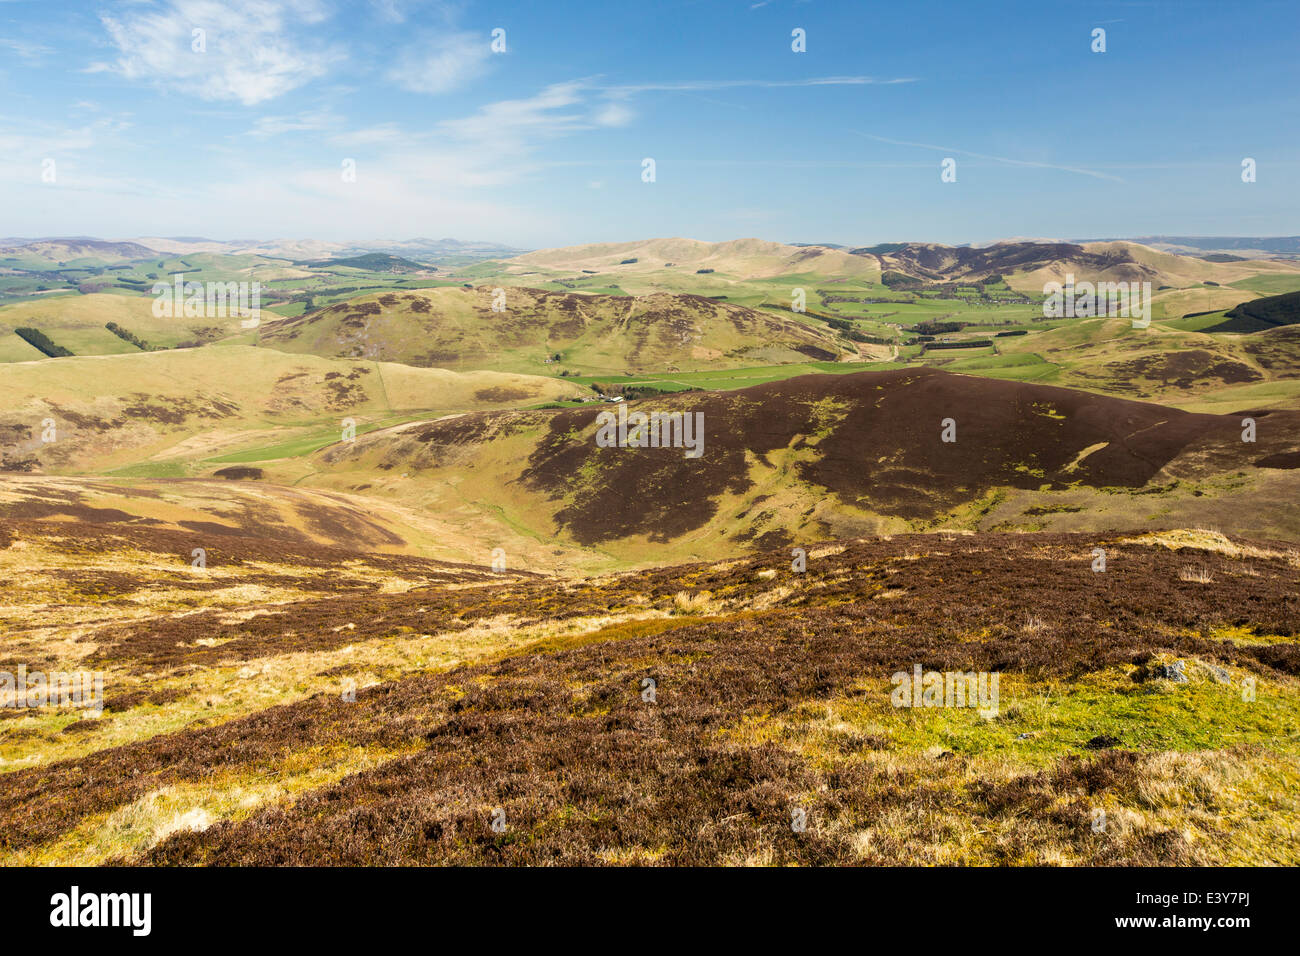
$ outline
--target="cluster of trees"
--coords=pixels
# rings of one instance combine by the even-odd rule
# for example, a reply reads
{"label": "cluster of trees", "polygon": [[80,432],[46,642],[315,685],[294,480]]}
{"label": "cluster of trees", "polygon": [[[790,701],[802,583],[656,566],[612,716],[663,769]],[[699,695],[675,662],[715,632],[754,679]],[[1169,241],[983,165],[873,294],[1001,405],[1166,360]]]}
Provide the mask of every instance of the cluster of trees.
{"label": "cluster of trees", "polygon": [[924,344],[924,350],[951,349],[976,348],[987,347],[994,345],[991,339],[987,339],[953,342],[929,342]]}
{"label": "cluster of trees", "polygon": [[133,333],[123,328],[113,321],[108,321],[105,327],[116,336],[133,345],[143,351],[152,351],[157,350],[149,345],[146,341],[141,339]]}
{"label": "cluster of trees", "polygon": [[19,327],[14,330],[16,334],[43,353],[50,357],[62,357],[75,355],[71,351],[55,344],[47,335],[38,329],[30,327]]}
{"label": "cluster of trees", "polygon": [[891,289],[910,290],[923,288],[926,284],[921,280],[906,274],[890,270],[882,271],[881,283]]}
{"label": "cluster of trees", "polygon": [[946,322],[934,320],[927,320],[916,324],[913,328],[918,334],[930,336],[951,333],[960,331],[966,324],[961,322]]}
{"label": "cluster of trees", "polygon": [[594,392],[602,397],[614,395],[622,395],[625,400],[631,400],[677,394],[684,391],[701,391],[700,387],[692,386],[682,389],[665,389],[647,385],[626,385],[619,383],[602,384],[594,383],[589,386]]}
{"label": "cluster of trees", "polygon": [[1032,301],[1029,297],[1005,287],[1005,278],[998,273],[979,280],[970,279],[959,282],[951,281],[942,282],[928,281],[895,271],[887,270],[882,273],[881,283],[893,291],[915,292],[938,295],[947,298],[971,298],[974,293],[979,297],[975,304],[996,304],[1027,303]]}
{"label": "cluster of trees", "polygon": [[846,338],[852,341],[866,343],[884,345],[893,344],[893,340],[876,336],[871,336],[859,331],[850,321],[829,317],[823,317],[827,324],[839,332]]}

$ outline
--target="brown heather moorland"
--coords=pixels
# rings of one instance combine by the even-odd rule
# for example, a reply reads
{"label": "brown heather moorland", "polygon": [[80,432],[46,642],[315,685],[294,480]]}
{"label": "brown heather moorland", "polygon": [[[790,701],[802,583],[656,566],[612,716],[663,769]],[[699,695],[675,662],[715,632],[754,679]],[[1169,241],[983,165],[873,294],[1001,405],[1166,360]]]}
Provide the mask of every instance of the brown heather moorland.
{"label": "brown heather moorland", "polygon": [[[314,454],[315,482],[350,492],[386,473],[403,475],[380,492],[439,512],[473,499],[482,512],[506,513],[509,527],[527,527],[537,539],[616,558],[615,567],[712,557],[724,560],[747,550],[868,534],[953,529],[986,531],[1209,526],[1233,534],[1300,539],[1300,512],[1290,504],[1300,486],[1290,455],[1300,447],[1300,413],[1289,410],[1245,410],[1235,414],[1201,414],[1071,389],[911,368],[789,378],[734,391],[691,392],[630,403],[634,411],[700,414],[706,424],[701,457],[688,458],[680,447],[601,448],[596,440],[600,407],[475,412],[380,430]],[[1255,419],[1256,438],[1243,442],[1243,419]],[[955,442],[941,441],[943,422],[955,425]]]}
{"label": "brown heather moorland", "polygon": [[[1300,861],[1297,735],[1300,730],[1300,553],[1279,543],[1236,541],[1215,533],[903,535],[811,546],[805,573],[794,572],[787,548],[717,564],[691,564],[573,581],[246,537],[230,539],[202,571],[188,566],[184,536],[139,526],[97,528],[51,520],[2,524],[0,562],[17,590],[3,613],[11,657],[54,667],[104,670],[109,705],[102,717],[11,712],[0,723],[0,861],[152,864],[1102,864],[1291,863]],[[918,665],[925,670],[999,672],[1000,710],[893,708],[890,676]],[[1106,550],[1106,571],[1093,571],[1094,548]],[[794,809],[807,813],[804,832],[790,826]],[[1110,821],[1100,834],[1091,825],[1099,808]],[[1177,659],[1188,680],[1163,677]]]}

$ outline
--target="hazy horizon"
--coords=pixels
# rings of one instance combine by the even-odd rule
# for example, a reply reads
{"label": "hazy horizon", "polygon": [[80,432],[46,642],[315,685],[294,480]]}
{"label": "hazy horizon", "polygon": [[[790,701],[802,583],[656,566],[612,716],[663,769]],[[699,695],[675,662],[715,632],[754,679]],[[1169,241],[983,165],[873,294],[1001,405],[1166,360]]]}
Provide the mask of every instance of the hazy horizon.
{"label": "hazy horizon", "polygon": [[[152,234],[120,235],[60,234],[0,237],[0,242],[17,242],[21,243],[87,241],[118,243],[157,239],[175,243],[262,244],[281,242],[314,242],[360,249],[368,244],[381,245],[428,243],[453,243],[467,247],[488,247],[519,252],[525,252],[566,247],[558,243],[530,246],[518,246],[483,237],[432,236],[428,235],[347,237],[339,239],[324,239],[302,235],[223,236],[207,235],[172,235],[156,233]],[[1077,237],[1008,236],[991,239],[939,243],[925,238],[873,239],[847,243],[834,243],[803,239],[787,239],[756,235],[740,235],[717,238],[707,238],[690,235],[631,237],[594,242],[571,243],[567,246],[632,244],[649,242],[682,240],[718,244],[729,242],[762,241],[791,246],[820,246],[850,249],[867,248],[889,244],[926,244],[978,248],[1013,242],[1083,244],[1097,242],[1127,242],[1140,243],[1144,240],[1210,239],[1279,241],[1300,239],[1298,235],[1161,235]]]}

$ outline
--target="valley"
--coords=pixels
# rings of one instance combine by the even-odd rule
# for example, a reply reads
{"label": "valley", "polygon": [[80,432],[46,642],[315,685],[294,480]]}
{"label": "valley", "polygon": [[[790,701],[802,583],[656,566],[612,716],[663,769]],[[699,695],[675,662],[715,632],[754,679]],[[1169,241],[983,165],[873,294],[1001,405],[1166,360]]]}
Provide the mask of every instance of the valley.
{"label": "valley", "polygon": [[[1128,242],[1006,242],[978,248],[900,242],[861,248],[663,239],[530,251],[444,241],[381,244],[137,239],[30,242],[0,251],[0,572],[11,584],[2,606],[7,671],[100,674],[105,689],[98,713],[73,705],[0,709],[0,860],[10,865],[783,864],[1162,865],[1296,864],[1300,552],[1300,264],[1279,251],[1225,261]],[[1149,325],[1118,315],[1045,318],[1046,285],[1066,281],[1151,283]],[[999,676],[996,710],[891,705],[891,677],[914,671]],[[259,283],[260,314],[159,314],[151,284]],[[627,440],[638,417],[700,423],[695,445]]]}

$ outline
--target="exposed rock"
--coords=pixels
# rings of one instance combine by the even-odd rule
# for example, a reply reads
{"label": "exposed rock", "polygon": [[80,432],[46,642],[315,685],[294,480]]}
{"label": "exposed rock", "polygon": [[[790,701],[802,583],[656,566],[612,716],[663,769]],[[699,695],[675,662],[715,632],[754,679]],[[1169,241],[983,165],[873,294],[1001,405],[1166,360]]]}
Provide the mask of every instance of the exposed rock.
{"label": "exposed rock", "polygon": [[1185,662],[1181,659],[1170,664],[1156,664],[1150,669],[1151,676],[1157,679],[1169,680],[1179,684],[1188,682]]}

